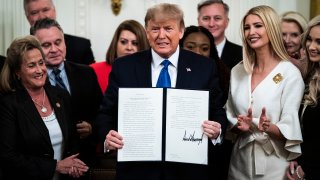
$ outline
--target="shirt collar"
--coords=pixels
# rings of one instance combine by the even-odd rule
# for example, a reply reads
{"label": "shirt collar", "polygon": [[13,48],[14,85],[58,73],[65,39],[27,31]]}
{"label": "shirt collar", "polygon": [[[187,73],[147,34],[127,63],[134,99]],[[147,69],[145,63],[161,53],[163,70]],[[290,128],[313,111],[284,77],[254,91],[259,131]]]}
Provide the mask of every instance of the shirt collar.
{"label": "shirt collar", "polygon": [[[62,71],[60,72],[64,72],[64,62],[63,62],[59,65],[58,69]],[[47,71],[49,75],[50,73],[50,76],[53,72],[53,68],[49,66],[47,66]]]}
{"label": "shirt collar", "polygon": [[[153,67],[157,67],[160,66],[161,62],[166,58],[163,58],[156,53],[153,49],[151,49],[152,57],[152,65]],[[179,55],[180,50],[179,46],[178,46],[175,52],[168,58],[165,59],[168,59],[171,63],[171,65],[174,65],[172,66],[177,67]]]}
{"label": "shirt collar", "polygon": [[222,42],[217,45],[216,46],[218,53],[218,55],[221,59],[222,52],[224,47],[226,43],[226,38],[224,38]]}

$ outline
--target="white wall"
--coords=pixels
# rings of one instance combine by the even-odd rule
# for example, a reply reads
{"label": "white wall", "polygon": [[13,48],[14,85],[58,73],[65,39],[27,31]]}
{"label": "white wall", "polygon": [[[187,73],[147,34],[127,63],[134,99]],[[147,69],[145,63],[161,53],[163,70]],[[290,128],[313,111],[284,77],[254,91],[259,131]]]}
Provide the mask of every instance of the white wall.
{"label": "white wall", "polygon": [[[115,16],[112,12],[111,7],[111,0],[53,0],[56,6],[57,14],[57,19],[66,33],[82,36],[91,39],[92,47],[96,60],[101,61],[105,59],[105,54],[116,28],[123,20],[130,19],[135,19],[144,25],[144,17],[148,7],[161,2],[166,2],[179,4],[185,14],[185,20],[186,26],[193,25],[197,25],[197,4],[202,0],[122,0],[122,7],[119,15]],[[280,14],[288,10],[297,11],[301,13],[307,18],[309,18],[309,12],[310,0],[224,0],[230,7],[230,22],[226,34],[227,38],[232,41],[241,44],[240,37],[240,32],[239,28],[241,19],[247,10],[254,6],[265,4],[271,6]],[[4,55],[7,48],[15,37],[17,37],[29,34],[29,25],[25,17],[22,2],[22,0],[0,0],[0,54]]]}

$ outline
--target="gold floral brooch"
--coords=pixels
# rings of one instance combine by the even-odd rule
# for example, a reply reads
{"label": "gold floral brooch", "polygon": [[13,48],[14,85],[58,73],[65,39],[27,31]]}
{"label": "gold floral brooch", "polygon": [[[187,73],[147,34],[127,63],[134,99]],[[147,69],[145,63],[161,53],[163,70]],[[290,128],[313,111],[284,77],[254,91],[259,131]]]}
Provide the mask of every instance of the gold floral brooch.
{"label": "gold floral brooch", "polygon": [[273,81],[277,84],[282,81],[283,77],[279,72],[278,74],[277,74],[273,77]]}

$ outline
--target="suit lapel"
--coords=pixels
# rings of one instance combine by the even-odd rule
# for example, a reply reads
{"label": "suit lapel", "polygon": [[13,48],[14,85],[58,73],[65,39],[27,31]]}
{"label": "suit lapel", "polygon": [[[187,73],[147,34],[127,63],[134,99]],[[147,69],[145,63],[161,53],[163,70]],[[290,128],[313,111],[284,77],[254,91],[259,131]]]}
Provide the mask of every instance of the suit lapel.
{"label": "suit lapel", "polygon": [[184,50],[180,49],[179,57],[178,62],[177,73],[176,88],[184,88],[189,87],[190,79],[190,78],[192,75],[193,64],[191,59],[187,57],[185,53],[184,54]]}
{"label": "suit lapel", "polygon": [[140,87],[152,87],[152,83],[151,76],[152,76],[151,71],[151,60],[152,62],[151,50],[147,50],[149,51],[145,51],[137,57],[138,59],[136,62],[135,68],[136,70],[138,85]]}
{"label": "suit lapel", "polygon": [[50,146],[51,146],[51,141],[49,137],[49,133],[47,128],[44,123],[43,120],[39,114],[30,96],[25,89],[17,92],[18,101],[21,100],[21,106],[22,106],[21,110],[23,114],[25,114],[26,119],[32,123],[37,131],[38,132],[39,132],[44,139],[46,143]]}
{"label": "suit lapel", "polygon": [[78,88],[74,88],[76,84],[73,84],[75,78],[77,78],[76,76],[79,74],[73,70],[75,69],[70,66],[69,62],[65,61],[64,64],[65,72],[67,77],[70,90],[70,94],[74,94],[73,91]]}

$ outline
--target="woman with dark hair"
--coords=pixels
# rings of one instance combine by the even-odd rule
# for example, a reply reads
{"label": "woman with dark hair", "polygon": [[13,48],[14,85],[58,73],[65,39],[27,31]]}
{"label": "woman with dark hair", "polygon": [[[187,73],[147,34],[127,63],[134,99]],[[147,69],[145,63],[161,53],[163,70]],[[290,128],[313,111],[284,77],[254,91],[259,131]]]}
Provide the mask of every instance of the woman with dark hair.
{"label": "woman with dark hair", "polygon": [[112,40],[107,51],[106,58],[105,62],[98,62],[90,65],[96,73],[98,80],[100,86],[103,93],[104,93],[107,87],[108,83],[108,76],[111,71],[111,67],[115,59],[127,55],[132,54],[139,51],[148,49],[149,45],[145,31],[143,26],[138,22],[134,20],[124,20],[118,27],[115,32]]}
{"label": "woman with dark hair", "polygon": [[[212,59],[216,62],[218,71],[220,86],[223,92],[223,101],[226,102],[228,96],[230,75],[230,70],[221,60],[218,55],[215,43],[214,42],[214,38],[210,32],[210,31],[205,28],[201,26],[190,26],[185,29],[184,35],[178,44],[184,49],[189,50],[202,55],[208,57]],[[224,142],[220,145],[215,147],[212,154],[209,154],[209,175],[211,179],[227,179],[227,177],[229,166],[230,157],[232,149],[233,143],[229,140],[225,138]],[[214,155],[219,153],[219,156]]]}
{"label": "woman with dark hair", "polygon": [[230,69],[225,65],[223,63],[220,59],[214,42],[214,38],[210,32],[205,28],[201,26],[190,26],[185,29],[184,35],[179,42],[180,47],[184,49],[189,50],[202,55],[208,57],[212,59],[216,62],[217,66],[219,79],[221,88],[223,92],[223,98],[224,102],[226,102],[228,95],[229,87],[230,73]]}

